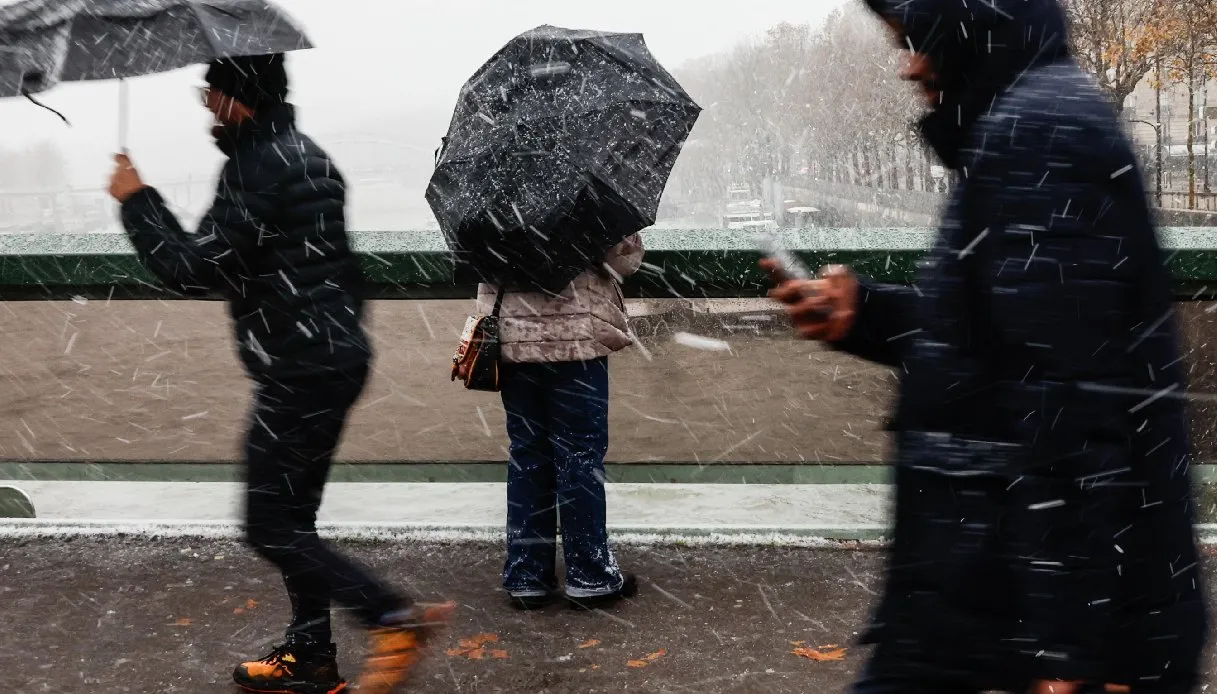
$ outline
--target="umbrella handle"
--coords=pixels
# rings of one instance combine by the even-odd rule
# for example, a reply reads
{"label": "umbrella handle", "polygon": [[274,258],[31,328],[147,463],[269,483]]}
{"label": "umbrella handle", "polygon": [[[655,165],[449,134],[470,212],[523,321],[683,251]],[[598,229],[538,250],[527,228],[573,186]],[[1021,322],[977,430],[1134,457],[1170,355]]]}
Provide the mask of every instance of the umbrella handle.
{"label": "umbrella handle", "polygon": [[118,151],[121,153],[126,153],[128,144],[129,120],[129,85],[125,79],[119,79],[119,103],[118,126]]}

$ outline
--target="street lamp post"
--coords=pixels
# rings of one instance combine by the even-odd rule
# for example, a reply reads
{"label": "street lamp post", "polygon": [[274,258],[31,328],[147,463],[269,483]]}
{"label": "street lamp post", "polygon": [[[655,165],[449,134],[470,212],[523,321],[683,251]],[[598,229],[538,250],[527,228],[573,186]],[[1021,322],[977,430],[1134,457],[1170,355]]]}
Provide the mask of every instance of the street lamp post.
{"label": "street lamp post", "polygon": [[1156,161],[1155,165],[1156,179],[1156,199],[1158,207],[1162,207],[1163,181],[1163,143],[1162,122],[1152,122],[1136,119],[1129,119],[1129,123],[1139,123],[1147,125],[1154,129],[1156,138]]}

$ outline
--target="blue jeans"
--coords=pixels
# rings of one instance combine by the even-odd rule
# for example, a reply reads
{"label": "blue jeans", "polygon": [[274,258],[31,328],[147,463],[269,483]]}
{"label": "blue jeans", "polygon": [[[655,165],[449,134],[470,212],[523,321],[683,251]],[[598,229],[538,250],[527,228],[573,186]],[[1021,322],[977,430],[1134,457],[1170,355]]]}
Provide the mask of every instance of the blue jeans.
{"label": "blue jeans", "polygon": [[560,516],[566,572],[566,593],[572,597],[587,597],[619,590],[624,579],[608,544],[603,461],[608,449],[608,363],[606,357],[595,361],[540,364],[504,364],[501,375],[501,393],[507,416],[507,431],[511,442],[507,489],[507,558],[503,572],[503,587],[514,595],[534,595],[556,591],[556,534]]}

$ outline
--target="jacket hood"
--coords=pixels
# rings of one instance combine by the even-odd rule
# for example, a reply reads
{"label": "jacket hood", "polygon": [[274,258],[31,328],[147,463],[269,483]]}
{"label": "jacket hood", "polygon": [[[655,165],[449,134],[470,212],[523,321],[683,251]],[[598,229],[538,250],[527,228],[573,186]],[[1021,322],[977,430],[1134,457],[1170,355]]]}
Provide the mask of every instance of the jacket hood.
{"label": "jacket hood", "polygon": [[994,100],[1030,69],[1062,60],[1068,57],[1067,20],[1058,0],[864,0],[870,9],[897,26],[907,47],[930,57],[934,64],[943,98],[921,125],[922,133],[949,167],[959,168],[959,152],[976,120],[989,110]]}

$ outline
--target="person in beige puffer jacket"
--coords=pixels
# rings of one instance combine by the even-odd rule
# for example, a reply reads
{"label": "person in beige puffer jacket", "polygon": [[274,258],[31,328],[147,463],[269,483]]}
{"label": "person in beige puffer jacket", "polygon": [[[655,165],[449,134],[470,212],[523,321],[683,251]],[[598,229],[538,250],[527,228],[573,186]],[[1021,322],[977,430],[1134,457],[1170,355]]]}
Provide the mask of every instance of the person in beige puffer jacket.
{"label": "person in beige puffer jacket", "polygon": [[[500,310],[502,357],[500,384],[510,442],[508,481],[507,555],[502,582],[516,608],[532,609],[544,606],[557,595],[556,534],[560,514],[566,572],[565,596],[573,608],[594,608],[635,595],[637,587],[635,576],[621,573],[608,542],[604,485],[604,458],[608,449],[608,355],[632,345],[620,279],[640,270],[644,251],[641,236],[635,233],[610,251],[600,267],[582,273],[560,295],[507,291]],[[500,289],[484,284],[479,289],[478,312],[486,316],[492,311]]]}
{"label": "person in beige puffer jacket", "polygon": [[[634,274],[641,266],[644,250],[641,236],[636,233],[611,250],[602,267],[582,273],[558,296],[537,292],[508,292],[502,300],[500,329],[503,363],[550,363],[583,362],[605,357],[632,345],[622,291],[618,279]],[[487,316],[492,312],[499,290],[491,284],[481,284],[478,293],[478,314]]]}

